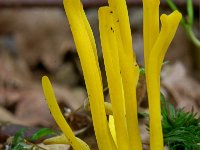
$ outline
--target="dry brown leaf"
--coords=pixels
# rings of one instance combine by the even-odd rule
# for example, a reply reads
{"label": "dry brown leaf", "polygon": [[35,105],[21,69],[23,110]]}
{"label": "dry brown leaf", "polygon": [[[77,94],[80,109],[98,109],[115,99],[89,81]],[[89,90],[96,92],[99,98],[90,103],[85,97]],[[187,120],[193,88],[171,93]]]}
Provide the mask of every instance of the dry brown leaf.
{"label": "dry brown leaf", "polygon": [[186,110],[191,110],[192,106],[196,112],[198,112],[198,108],[197,104],[199,103],[200,99],[200,84],[193,78],[188,74],[185,68],[182,63],[178,62],[171,66],[166,66],[163,71],[162,85],[167,89],[174,98],[175,101],[178,107],[185,107]]}
{"label": "dry brown leaf", "polygon": [[[26,89],[22,90],[20,100],[16,107],[15,113],[16,117],[20,119],[29,123],[29,125],[34,125],[51,126],[55,123],[51,115],[46,103],[41,86],[35,85],[34,88]],[[82,105],[82,100],[83,100],[82,96],[85,95],[80,89],[79,93],[81,92],[83,93],[79,95],[81,96],[74,96],[73,92],[74,91],[57,85],[53,85],[53,86],[58,102],[62,109],[63,107],[70,108],[72,111],[76,109],[80,106]]]}
{"label": "dry brown leaf", "polygon": [[10,112],[9,111],[2,107],[0,107],[0,121],[1,123],[5,123],[9,122],[10,123],[17,124],[26,125],[27,123],[23,121],[22,121],[19,119],[15,118],[15,116]]}
{"label": "dry brown leaf", "polygon": [[66,17],[62,10],[57,8],[45,9],[41,9],[6,9],[0,10],[0,29],[1,27],[0,33],[5,35],[10,34],[13,39],[15,45],[15,49],[26,61],[30,66],[34,66],[38,64],[38,63],[42,63],[48,70],[52,71],[57,69],[61,64],[63,55],[69,50],[74,49],[74,46],[72,41],[71,34],[69,31],[69,27],[67,24]]}

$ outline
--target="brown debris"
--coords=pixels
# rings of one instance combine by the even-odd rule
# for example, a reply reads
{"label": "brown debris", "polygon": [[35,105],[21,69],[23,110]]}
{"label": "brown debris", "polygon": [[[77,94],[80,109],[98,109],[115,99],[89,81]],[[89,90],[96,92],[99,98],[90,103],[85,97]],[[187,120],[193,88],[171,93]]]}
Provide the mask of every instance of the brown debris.
{"label": "brown debris", "polygon": [[185,69],[185,68],[179,61],[172,66],[165,67],[163,72],[164,76],[162,80],[162,84],[169,92],[173,97],[177,105],[177,107],[181,108],[185,107],[185,110],[190,110],[193,108],[195,112],[199,112],[198,106],[200,101],[200,85],[195,79],[190,76]]}

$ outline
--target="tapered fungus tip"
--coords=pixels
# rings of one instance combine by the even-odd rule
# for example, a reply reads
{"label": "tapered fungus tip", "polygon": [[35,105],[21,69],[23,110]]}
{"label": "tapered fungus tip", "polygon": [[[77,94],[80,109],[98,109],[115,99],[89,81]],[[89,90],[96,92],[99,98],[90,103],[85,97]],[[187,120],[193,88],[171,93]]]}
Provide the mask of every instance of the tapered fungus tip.
{"label": "tapered fungus tip", "polygon": [[43,80],[47,80],[49,78],[47,76],[43,76],[42,79]]}
{"label": "tapered fungus tip", "polygon": [[182,17],[182,14],[177,10],[176,9],[173,13],[177,18],[179,21]]}
{"label": "tapered fungus tip", "polygon": [[45,83],[49,81],[49,78],[47,76],[43,76],[42,79],[42,85],[44,86]]}
{"label": "tapered fungus tip", "polygon": [[182,15],[179,11],[175,10],[175,11],[168,15],[164,14],[161,15],[160,19],[163,26],[168,25],[169,22],[179,23],[180,19],[181,21]]}
{"label": "tapered fungus tip", "polygon": [[160,0],[143,0],[144,5],[145,4],[149,4],[144,6],[148,7],[152,7],[154,5],[159,5],[160,4]]}
{"label": "tapered fungus tip", "polygon": [[169,17],[165,14],[162,14],[160,18],[161,22],[165,22],[168,18]]}
{"label": "tapered fungus tip", "polygon": [[170,15],[167,16],[170,18],[172,18],[178,21],[179,20],[182,18],[182,14],[177,10],[173,11]]}
{"label": "tapered fungus tip", "polygon": [[42,79],[42,83],[43,83],[46,77],[47,76],[43,76]]}

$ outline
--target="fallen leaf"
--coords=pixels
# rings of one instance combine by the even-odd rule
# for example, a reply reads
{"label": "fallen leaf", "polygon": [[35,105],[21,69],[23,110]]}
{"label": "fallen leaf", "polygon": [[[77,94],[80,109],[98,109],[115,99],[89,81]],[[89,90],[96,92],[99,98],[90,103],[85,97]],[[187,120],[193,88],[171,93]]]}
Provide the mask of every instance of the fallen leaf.
{"label": "fallen leaf", "polygon": [[186,111],[191,110],[192,107],[196,113],[197,111],[198,113],[198,105],[197,105],[200,101],[199,102],[200,96],[200,85],[186,70],[182,63],[178,62],[174,64],[175,65],[165,67],[162,73],[162,86],[167,89],[172,96],[173,96],[178,108],[182,107],[183,109],[183,106]]}

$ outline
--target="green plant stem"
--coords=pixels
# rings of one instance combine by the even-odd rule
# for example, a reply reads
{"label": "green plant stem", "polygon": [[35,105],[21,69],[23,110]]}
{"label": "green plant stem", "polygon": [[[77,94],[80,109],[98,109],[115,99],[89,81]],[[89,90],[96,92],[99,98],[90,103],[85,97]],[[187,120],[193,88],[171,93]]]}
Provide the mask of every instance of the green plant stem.
{"label": "green plant stem", "polygon": [[194,12],[193,7],[192,0],[186,0],[187,4],[187,14],[188,12],[187,25],[186,24],[185,28],[187,32],[189,37],[193,43],[196,47],[200,48],[200,40],[198,40],[194,33],[192,29],[194,18]]}
{"label": "green plant stem", "polygon": [[[200,48],[200,40],[197,38],[192,29],[194,19],[194,15],[193,6],[192,0],[186,0],[187,6],[187,13],[188,17],[186,21],[185,18],[182,18],[180,24],[181,22],[181,24],[185,29],[188,35],[188,37],[194,45],[198,48]],[[166,1],[169,6],[173,11],[178,10],[178,9],[172,0],[166,0]]]}
{"label": "green plant stem", "polygon": [[188,19],[187,22],[190,26],[191,24],[192,26],[194,18],[194,14],[193,7],[192,0],[186,0],[187,6]]}
{"label": "green plant stem", "polygon": [[187,32],[189,37],[194,45],[198,48],[200,48],[200,41],[195,35],[193,31],[191,26],[188,26],[186,29]]}
{"label": "green plant stem", "polygon": [[172,10],[175,11],[173,10],[178,10],[175,4],[170,0],[166,0],[166,1]]}

